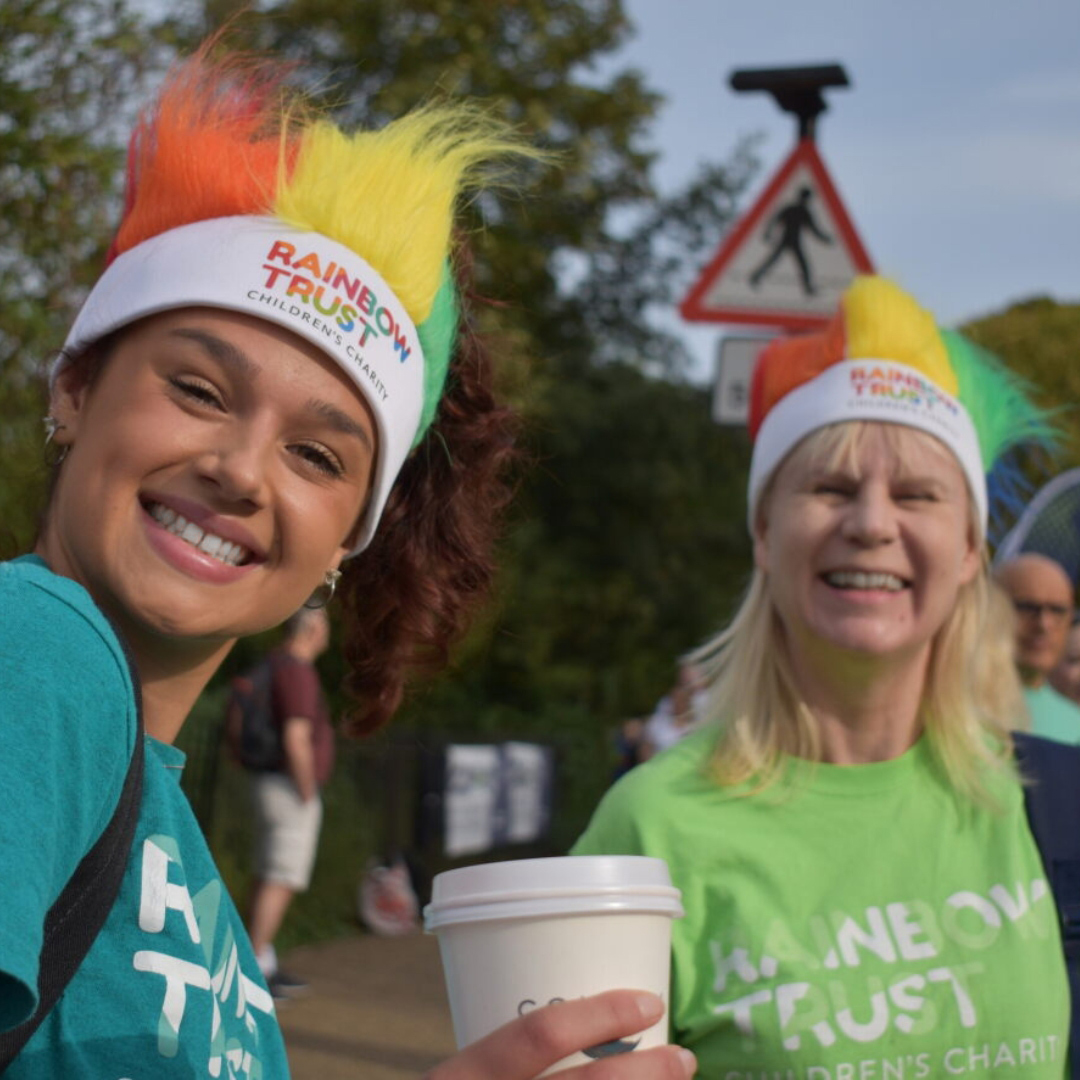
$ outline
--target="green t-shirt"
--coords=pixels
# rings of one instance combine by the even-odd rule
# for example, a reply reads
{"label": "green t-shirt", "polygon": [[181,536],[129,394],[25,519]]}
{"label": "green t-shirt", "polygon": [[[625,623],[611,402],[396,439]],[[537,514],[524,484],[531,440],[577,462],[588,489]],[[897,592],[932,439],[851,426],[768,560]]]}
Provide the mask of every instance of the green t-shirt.
{"label": "green t-shirt", "polygon": [[[52,1011],[5,1074],[5,1080],[56,1080],[62,1078],[165,1080],[202,1076],[231,1080],[279,1080],[288,1076],[288,1065],[271,998],[252,955],[249,941],[178,782],[185,756],[173,747],[145,738],[146,765],[140,818],[119,896],[83,964]],[[18,1025],[34,1010],[44,914],[111,817],[135,742],[137,714],[130,672],[115,634],[80,585],[52,574],[39,559],[27,558],[0,565],[0,794],[0,1031]]]}
{"label": "green t-shirt", "polygon": [[787,780],[757,795],[737,795],[720,787],[705,771],[717,734],[706,728],[625,776],[604,799],[574,852],[643,854],[667,859],[687,914],[673,925],[671,1012],[674,1039],[697,1053],[701,1076],[713,1080],[909,1080],[926,1077],[1002,1076],[1061,1080],[1066,1070],[1069,994],[1056,913],[1023,808],[1019,784],[1003,784],[1006,806],[1002,814],[961,805],[938,775],[925,740],[892,762],[846,767],[792,763]]}
{"label": "green t-shirt", "polygon": [[1080,707],[1061,694],[1047,683],[1037,688],[1024,688],[1024,696],[1032,722],[1031,730],[1032,734],[1056,741],[1071,744],[1080,744]]}

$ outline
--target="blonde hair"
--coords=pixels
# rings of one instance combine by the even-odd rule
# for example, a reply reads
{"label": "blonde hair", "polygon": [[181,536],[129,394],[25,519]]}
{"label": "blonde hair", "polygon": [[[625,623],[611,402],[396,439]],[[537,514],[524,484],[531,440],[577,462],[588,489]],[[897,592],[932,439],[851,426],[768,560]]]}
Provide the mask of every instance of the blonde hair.
{"label": "blonde hair", "polygon": [[[688,657],[700,667],[708,685],[708,714],[721,724],[721,733],[711,765],[716,779],[726,786],[745,786],[747,793],[764,790],[779,778],[789,756],[817,762],[821,759],[821,736],[811,709],[801,698],[789,660],[782,625],[769,595],[766,573],[756,569],[744,599],[730,625]],[[934,638],[919,714],[933,754],[954,790],[976,802],[995,806],[994,779],[1013,771],[1009,733],[1025,715],[1021,690],[1012,660],[1011,645],[999,631],[995,633],[996,648],[985,648],[986,632],[1000,622],[985,555],[976,577],[960,589],[955,606]],[[853,459],[868,426],[861,421],[827,426],[805,438],[785,461],[796,455],[827,466]],[[889,448],[895,452],[906,435],[938,443],[931,437],[897,425],[881,426]],[[765,507],[781,464],[774,473],[759,505]],[[969,519],[977,521],[969,493]]]}

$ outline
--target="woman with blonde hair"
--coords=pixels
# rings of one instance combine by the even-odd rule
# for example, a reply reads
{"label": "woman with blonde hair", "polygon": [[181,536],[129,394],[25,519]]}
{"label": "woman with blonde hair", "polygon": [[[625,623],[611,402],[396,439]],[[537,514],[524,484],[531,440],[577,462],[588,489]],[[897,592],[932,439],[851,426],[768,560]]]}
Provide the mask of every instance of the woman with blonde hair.
{"label": "woman with blonde hair", "polygon": [[[284,71],[271,63],[219,55],[214,42],[174,70],[132,139],[125,209],[107,267],[88,296],[54,368],[46,430],[55,473],[47,513],[33,554],[0,565],[0,787],[5,803],[0,819],[0,1071],[19,1080],[71,1077],[286,1077],[289,1070],[273,1004],[245,932],[177,782],[185,759],[173,742],[198,695],[238,638],[276,626],[306,602],[340,604],[356,731],[377,727],[396,711],[409,671],[441,662],[490,582],[498,512],[508,498],[503,468],[512,452],[512,417],[493,397],[494,362],[471,327],[454,230],[456,207],[495,168],[540,157],[491,117],[460,103],[424,107],[377,131],[346,134],[283,90]],[[569,1053],[647,1028],[663,1013],[660,1000],[630,990],[535,1011],[433,1070],[436,1080],[526,1080]],[[661,1048],[581,1072],[624,1080],[682,1080],[693,1068],[692,1054]]]}
{"label": "woman with blonde hair", "polygon": [[991,1075],[1018,1068],[1025,1076],[1061,1079],[1066,1067],[1070,996],[1054,903],[1026,815],[1009,734],[1018,721],[1019,687],[1001,649],[982,649],[991,603],[984,546],[992,499],[1009,482],[1009,450],[1051,434],[1017,379],[961,335],[943,330],[899,288],[883,279],[861,278],[844,294],[838,314],[821,334],[771,344],[756,364],[752,387],[749,516],[755,567],[748,593],[729,627],[694,656],[707,677],[710,724],[609,791],[576,850],[666,857],[688,913],[674,928],[671,1009],[675,1038],[698,1054],[701,1076],[717,1080],[770,1077],[816,1080]]}

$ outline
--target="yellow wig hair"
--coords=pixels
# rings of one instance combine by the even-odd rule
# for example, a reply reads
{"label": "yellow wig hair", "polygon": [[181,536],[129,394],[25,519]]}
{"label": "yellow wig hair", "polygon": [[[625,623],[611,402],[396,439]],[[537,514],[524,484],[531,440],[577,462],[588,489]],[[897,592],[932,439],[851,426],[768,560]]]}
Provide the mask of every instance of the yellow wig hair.
{"label": "yellow wig hair", "polygon": [[270,215],[340,242],[364,258],[387,281],[415,323],[425,358],[425,395],[418,440],[434,416],[457,330],[458,306],[450,268],[455,211],[465,193],[508,177],[492,170],[512,159],[542,161],[545,155],[526,145],[510,127],[487,112],[465,103],[428,104],[377,131],[345,133],[286,88],[287,66],[234,55],[216,56],[213,39],[170,73],[154,106],[139,121],[130,148],[125,213],[111,252],[113,257],[166,230],[210,218],[238,215]]}

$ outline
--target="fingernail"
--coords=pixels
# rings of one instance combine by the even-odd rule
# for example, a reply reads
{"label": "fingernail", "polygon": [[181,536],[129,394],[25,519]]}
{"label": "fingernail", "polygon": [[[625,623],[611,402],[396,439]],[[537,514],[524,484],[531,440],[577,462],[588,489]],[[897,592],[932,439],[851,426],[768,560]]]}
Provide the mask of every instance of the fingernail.
{"label": "fingernail", "polygon": [[697,1068],[697,1063],[696,1056],[689,1050],[680,1047],[678,1050],[678,1056],[687,1077],[693,1077]]}
{"label": "fingernail", "polygon": [[642,992],[637,995],[637,1003],[642,1019],[648,1023],[652,1023],[663,1015],[664,1005],[661,999],[655,994]]}

